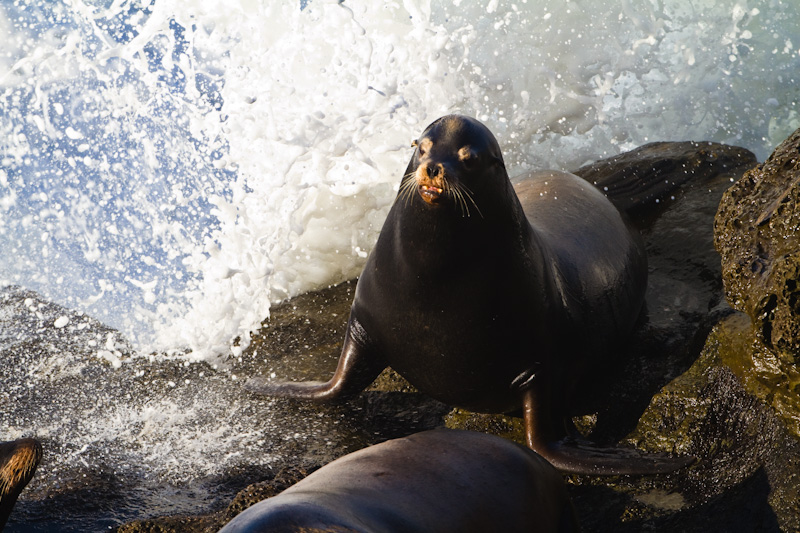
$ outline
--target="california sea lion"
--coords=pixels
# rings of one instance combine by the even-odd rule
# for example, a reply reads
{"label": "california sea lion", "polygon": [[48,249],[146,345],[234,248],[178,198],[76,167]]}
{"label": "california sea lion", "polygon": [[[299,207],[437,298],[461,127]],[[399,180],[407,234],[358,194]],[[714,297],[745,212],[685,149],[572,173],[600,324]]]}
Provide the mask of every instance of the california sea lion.
{"label": "california sea lion", "polygon": [[358,281],[339,364],[329,382],[279,383],[252,378],[247,385],[253,391],[271,395],[328,401],[356,394],[369,385],[386,366],[391,366],[419,390],[443,402],[477,412],[505,413],[523,409],[528,445],[563,471],[602,474],[651,473],[671,471],[688,463],[690,459],[638,454],[631,450],[579,446],[570,440],[570,404],[577,381],[595,367],[606,364],[620,342],[631,332],[644,301],[647,273],[645,250],[638,234],[629,228],[619,211],[594,186],[572,174],[554,171],[530,173],[512,187],[494,134],[475,119],[451,114],[434,122],[423,132],[375,246]]}
{"label": "california sea lion", "polygon": [[391,532],[453,531],[466,532],[567,532],[579,530],[560,474],[540,456],[522,446],[496,436],[466,431],[437,429],[382,443],[347,455],[325,466],[278,495],[255,504],[238,515],[220,531],[226,533],[239,533],[305,531]]}
{"label": "california sea lion", "polygon": [[42,456],[42,447],[35,439],[26,438],[13,441],[0,443],[0,531],[4,528],[5,524],[20,493],[32,478]]}

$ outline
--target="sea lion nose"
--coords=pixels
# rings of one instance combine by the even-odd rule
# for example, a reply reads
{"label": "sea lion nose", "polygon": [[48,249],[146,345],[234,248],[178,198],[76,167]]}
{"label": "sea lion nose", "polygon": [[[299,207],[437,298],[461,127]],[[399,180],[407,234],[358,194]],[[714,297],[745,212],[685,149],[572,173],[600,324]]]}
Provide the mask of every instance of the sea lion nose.
{"label": "sea lion nose", "polygon": [[436,163],[434,164],[428,164],[426,167],[427,173],[430,178],[436,178],[444,176],[444,166],[440,163]]}

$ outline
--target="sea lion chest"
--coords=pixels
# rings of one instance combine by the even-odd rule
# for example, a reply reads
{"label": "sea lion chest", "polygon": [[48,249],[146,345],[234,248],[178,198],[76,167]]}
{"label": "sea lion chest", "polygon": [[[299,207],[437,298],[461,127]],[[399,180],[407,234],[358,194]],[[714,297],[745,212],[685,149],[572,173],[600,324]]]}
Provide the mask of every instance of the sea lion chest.
{"label": "sea lion chest", "polygon": [[479,412],[509,412],[519,407],[520,385],[530,379],[548,379],[558,391],[598,364],[602,364],[632,328],[642,304],[646,285],[646,260],[641,242],[606,198],[582,179],[563,172],[532,173],[516,185],[517,194],[498,209],[475,218],[394,204],[359,281],[351,314],[364,328],[376,354],[421,391],[443,402]]}
{"label": "sea lion chest", "polygon": [[554,354],[550,338],[545,331],[559,312],[549,308],[547,296],[550,290],[541,278],[542,264],[530,256],[530,247],[511,231],[497,232],[485,231],[486,222],[455,219],[458,224],[417,223],[410,227],[391,213],[359,279],[352,312],[387,363],[421,391],[444,402],[477,411],[504,412],[518,408],[519,396],[512,384],[520,376],[530,373]]}

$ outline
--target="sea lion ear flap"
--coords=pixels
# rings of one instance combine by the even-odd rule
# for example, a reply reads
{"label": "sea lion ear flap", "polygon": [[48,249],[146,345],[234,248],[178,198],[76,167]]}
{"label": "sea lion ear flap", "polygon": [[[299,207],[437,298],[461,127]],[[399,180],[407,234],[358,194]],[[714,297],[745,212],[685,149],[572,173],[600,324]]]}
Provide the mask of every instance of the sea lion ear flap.
{"label": "sea lion ear flap", "polygon": [[421,155],[419,152],[419,142],[416,138],[411,142],[411,146],[414,150],[414,151],[412,155],[412,161],[416,158],[417,158]]}

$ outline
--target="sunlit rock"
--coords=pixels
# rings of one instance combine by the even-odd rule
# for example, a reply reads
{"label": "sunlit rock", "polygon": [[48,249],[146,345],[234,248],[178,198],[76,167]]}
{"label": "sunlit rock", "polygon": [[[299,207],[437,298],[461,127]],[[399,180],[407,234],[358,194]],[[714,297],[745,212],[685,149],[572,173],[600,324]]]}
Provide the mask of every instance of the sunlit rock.
{"label": "sunlit rock", "polygon": [[748,314],[756,325],[756,335],[760,342],[783,361],[789,363],[800,363],[800,240],[800,154],[800,129],[782,143],[764,163],[751,170],[723,196],[715,222],[715,245],[722,257],[723,277],[727,299],[733,307]]}

